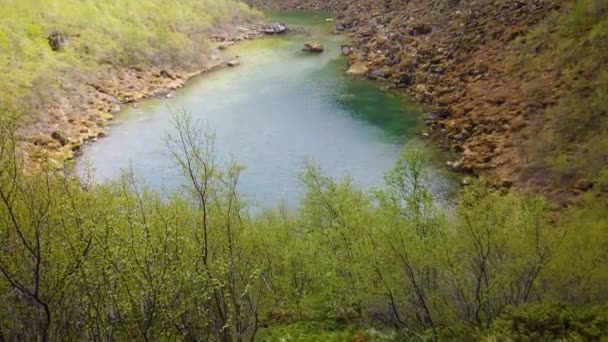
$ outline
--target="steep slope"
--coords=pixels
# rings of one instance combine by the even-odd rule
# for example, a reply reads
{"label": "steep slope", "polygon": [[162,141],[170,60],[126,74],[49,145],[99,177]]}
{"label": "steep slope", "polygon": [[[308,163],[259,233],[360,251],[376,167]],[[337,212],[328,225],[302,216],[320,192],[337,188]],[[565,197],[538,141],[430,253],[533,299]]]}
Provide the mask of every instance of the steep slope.
{"label": "steep slope", "polygon": [[182,85],[191,76],[222,64],[215,42],[243,38],[254,33],[239,25],[255,14],[245,4],[230,0],[186,0],[175,4],[156,0],[146,1],[133,0],[119,1],[74,1],[6,0],[0,3],[0,113],[5,116],[10,112],[19,111],[23,117],[22,146],[34,161],[49,158],[60,163],[71,156],[84,141],[104,134],[105,124],[122,105],[140,98],[165,93]]}

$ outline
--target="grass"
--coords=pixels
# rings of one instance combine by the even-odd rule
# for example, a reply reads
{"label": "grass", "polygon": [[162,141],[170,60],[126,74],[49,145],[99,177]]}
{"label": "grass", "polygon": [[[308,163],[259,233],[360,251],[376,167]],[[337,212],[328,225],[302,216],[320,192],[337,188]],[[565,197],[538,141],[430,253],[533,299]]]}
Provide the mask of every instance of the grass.
{"label": "grass", "polygon": [[569,13],[565,15],[552,17],[538,27],[526,40],[528,61],[535,63],[551,63],[559,72],[560,81],[563,83],[557,104],[548,108],[545,115],[541,143],[537,147],[537,157],[559,180],[570,182],[580,179],[596,180],[606,168],[608,161],[608,2],[601,0],[582,0],[577,2]]}
{"label": "grass", "polygon": [[259,333],[256,337],[256,341],[274,342],[285,341],[311,342],[322,341],[332,342],[353,341],[363,342],[364,341],[394,341],[397,337],[393,331],[383,332],[372,329],[367,329],[350,324],[327,320],[325,321],[302,321],[260,329]]}
{"label": "grass", "polygon": [[[33,87],[51,87],[56,85],[53,81],[59,75],[72,70],[91,70],[102,64],[107,64],[130,67],[138,65],[175,66],[188,66],[200,62],[208,39],[207,31],[212,25],[252,14],[245,4],[231,0],[189,0],[174,2],[155,0],[118,0],[100,1],[90,0],[76,1],[60,0],[51,2],[40,0],[4,0],[0,5],[0,89],[2,96],[0,100],[14,102],[32,93]],[[68,38],[69,44],[64,51],[52,51],[47,38],[54,34],[60,34]]]}

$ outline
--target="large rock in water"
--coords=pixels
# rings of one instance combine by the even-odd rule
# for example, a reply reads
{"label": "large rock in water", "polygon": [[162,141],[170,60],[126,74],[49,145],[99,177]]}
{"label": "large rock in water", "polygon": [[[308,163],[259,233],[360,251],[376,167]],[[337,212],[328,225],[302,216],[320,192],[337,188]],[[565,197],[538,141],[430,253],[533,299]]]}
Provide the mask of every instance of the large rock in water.
{"label": "large rock in water", "polygon": [[322,43],[317,41],[310,41],[305,43],[305,47],[303,50],[307,52],[318,53],[320,53],[324,51],[324,47]]}
{"label": "large rock in water", "polygon": [[266,34],[281,34],[285,33],[289,31],[289,29],[287,25],[283,23],[275,23],[273,24],[267,25],[262,27],[261,31]]}
{"label": "large rock in water", "polygon": [[365,62],[356,62],[350,67],[346,73],[351,76],[355,76],[359,77],[366,76],[369,71],[369,69],[366,64]]}

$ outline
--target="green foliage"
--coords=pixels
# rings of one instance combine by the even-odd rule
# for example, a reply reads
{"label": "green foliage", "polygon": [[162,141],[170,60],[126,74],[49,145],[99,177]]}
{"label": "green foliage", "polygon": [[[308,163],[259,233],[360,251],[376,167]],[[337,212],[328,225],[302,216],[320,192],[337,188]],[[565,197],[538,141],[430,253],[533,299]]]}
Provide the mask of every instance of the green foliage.
{"label": "green foliage", "polygon": [[360,334],[355,327],[330,321],[307,321],[305,322],[299,322],[287,325],[264,329],[261,330],[257,340],[270,342],[275,341],[327,341],[345,341],[352,340],[358,332]]}
{"label": "green foliage", "polygon": [[[561,247],[566,253],[557,253],[554,262],[550,267],[550,277],[546,280],[556,287],[555,300],[568,303],[573,302],[579,304],[601,303],[607,292],[596,284],[608,283],[608,269],[606,261],[608,257],[608,213],[608,201],[598,198],[595,194],[589,193],[582,200],[579,206],[571,209],[564,216],[560,223],[566,230],[566,236]],[[572,278],[568,281],[564,281],[563,274],[567,274]]]}
{"label": "green foliage", "polygon": [[130,172],[112,184],[96,185],[67,173],[42,172],[25,176],[17,151],[16,121],[0,118],[0,299],[0,335],[1,339],[46,340],[298,340],[460,340],[492,336],[505,339],[566,338],[595,338],[606,333],[606,317],[600,309],[607,304],[608,222],[606,203],[591,199],[554,222],[543,199],[493,190],[481,181],[465,189],[453,208],[439,207],[428,190],[429,178],[424,153],[408,151],[387,176],[385,186],[369,192],[360,189],[349,179],[333,180],[311,162],[300,177],[306,193],[297,209],[280,207],[253,215],[237,191],[242,167],[234,163],[220,168],[215,160],[214,137],[186,114],[174,116],[177,133],[167,137],[167,144],[184,178],[183,189],[163,197],[139,184]]}
{"label": "green foliage", "polygon": [[592,306],[581,309],[570,305],[560,304],[540,304],[536,305],[527,305],[507,312],[498,319],[495,325],[495,329],[498,336],[509,337],[519,341],[553,341],[557,340],[578,341],[598,341],[608,335],[608,319],[606,307]]}
{"label": "green foliage", "polygon": [[570,13],[560,16],[551,17],[527,37],[526,49],[529,60],[534,59],[539,63],[549,64],[560,71],[561,81],[564,85],[557,104],[548,108],[542,136],[542,143],[537,147],[539,159],[543,160],[545,165],[557,175],[565,180],[582,178],[593,179],[606,167],[608,156],[608,2],[601,0],[580,0],[575,3]]}
{"label": "green foliage", "polygon": [[[149,65],[186,68],[203,63],[212,24],[228,22],[237,17],[244,18],[251,15],[251,11],[245,4],[230,0],[187,0],[179,2],[130,0],[99,1],[93,0],[77,1],[5,0],[0,3],[0,85],[0,90],[5,98],[18,98],[28,95],[34,83],[43,78],[53,78],[69,69],[84,71],[106,64],[130,67],[136,65]],[[69,43],[67,50],[59,52],[52,51],[46,38],[54,33],[63,33],[68,37]]]}
{"label": "green foliage", "polygon": [[600,0],[584,0],[582,1],[578,1],[568,19],[565,29],[571,32],[580,33],[590,29],[600,21],[603,20],[608,13],[608,7],[604,1]]}

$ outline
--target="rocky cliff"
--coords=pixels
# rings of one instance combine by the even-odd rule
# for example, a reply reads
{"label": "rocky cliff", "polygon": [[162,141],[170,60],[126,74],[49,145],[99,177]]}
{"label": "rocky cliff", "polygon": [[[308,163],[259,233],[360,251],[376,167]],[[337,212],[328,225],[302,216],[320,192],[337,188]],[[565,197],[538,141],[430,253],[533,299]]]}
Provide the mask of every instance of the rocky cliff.
{"label": "rocky cliff", "polygon": [[[572,2],[559,0],[347,0],[322,1],[257,0],[257,6],[262,8],[320,10],[335,12],[337,33],[350,34],[353,39],[352,51],[348,50],[348,63],[352,74],[387,82],[389,86],[408,92],[418,101],[425,104],[429,134],[436,137],[441,144],[457,153],[458,157],[447,164],[450,168],[467,173],[486,176],[498,185],[509,187],[515,184],[522,189],[547,189],[556,187],[543,177],[531,152],[532,138],[540,131],[545,110],[559,101],[558,95],[563,86],[558,69],[553,63],[520,63],[522,41],[547,18],[568,10]],[[526,86],[533,83],[539,85],[533,92]],[[553,189],[557,198],[560,191]]]}

